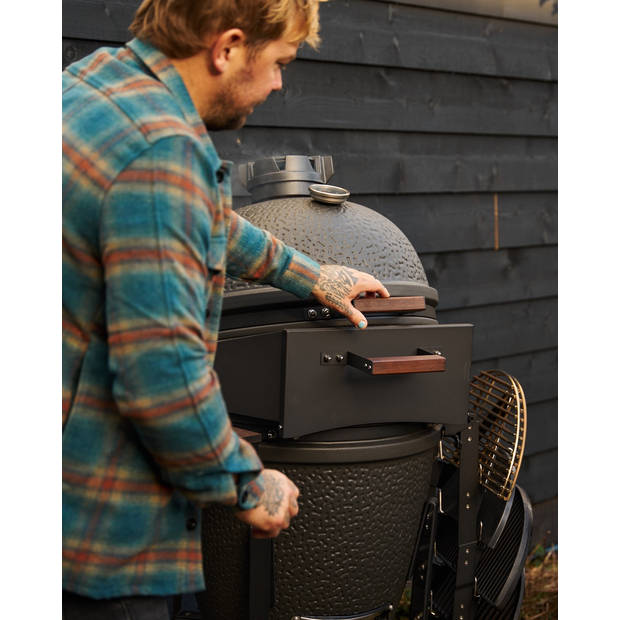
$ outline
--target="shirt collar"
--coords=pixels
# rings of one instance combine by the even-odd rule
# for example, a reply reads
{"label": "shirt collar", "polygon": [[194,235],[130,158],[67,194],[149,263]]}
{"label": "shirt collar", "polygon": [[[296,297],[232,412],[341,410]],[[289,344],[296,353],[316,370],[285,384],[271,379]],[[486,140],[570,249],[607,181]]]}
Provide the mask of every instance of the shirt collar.
{"label": "shirt collar", "polygon": [[[209,149],[215,155],[216,151],[204,123],[200,117],[183,81],[170,59],[157,48],[145,40],[134,38],[126,44],[132,51],[148,68],[168,89],[176,99],[186,120]],[[216,161],[211,162],[216,169],[222,164],[216,154]]]}

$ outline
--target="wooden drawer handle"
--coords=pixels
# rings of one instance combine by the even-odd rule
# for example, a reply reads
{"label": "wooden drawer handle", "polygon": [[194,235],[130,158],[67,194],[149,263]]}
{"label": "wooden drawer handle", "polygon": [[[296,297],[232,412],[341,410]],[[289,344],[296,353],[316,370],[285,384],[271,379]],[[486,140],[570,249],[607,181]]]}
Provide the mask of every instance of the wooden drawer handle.
{"label": "wooden drawer handle", "polygon": [[424,310],[426,307],[425,296],[412,296],[410,297],[403,297],[375,298],[369,297],[356,299],[351,303],[361,312],[388,312]]}
{"label": "wooden drawer handle", "polygon": [[446,370],[446,358],[438,354],[428,354],[408,356],[363,357],[350,352],[347,355],[347,364],[371,375],[405,374],[410,373],[441,372]]}
{"label": "wooden drawer handle", "polygon": [[238,427],[233,426],[233,429],[239,437],[251,443],[259,443],[262,441],[262,437],[261,433]]}

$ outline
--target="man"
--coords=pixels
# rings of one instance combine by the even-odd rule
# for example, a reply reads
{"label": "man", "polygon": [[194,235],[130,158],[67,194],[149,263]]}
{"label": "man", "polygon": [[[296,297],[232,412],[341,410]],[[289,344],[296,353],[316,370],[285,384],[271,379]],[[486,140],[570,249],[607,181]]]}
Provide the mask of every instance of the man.
{"label": "man", "polygon": [[364,317],[350,302],[361,293],[389,294],[373,276],[340,266],[322,266],[239,217],[231,210],[230,168],[220,160],[206,131],[241,127],[254,107],[282,85],[281,69],[294,59],[300,42],[318,43],[318,0],[144,0],[131,27],[136,37],[121,49],[100,49],[63,72],[63,605],[65,618],[167,618],[166,596],[204,589],[200,534],[200,507],[210,502],[226,503],[257,537],[276,537],[297,513],[298,488],[279,471],[264,469],[252,447],[233,433],[213,367],[225,274],[271,284],[305,298],[313,293],[319,301],[345,314],[357,328],[367,326]]}

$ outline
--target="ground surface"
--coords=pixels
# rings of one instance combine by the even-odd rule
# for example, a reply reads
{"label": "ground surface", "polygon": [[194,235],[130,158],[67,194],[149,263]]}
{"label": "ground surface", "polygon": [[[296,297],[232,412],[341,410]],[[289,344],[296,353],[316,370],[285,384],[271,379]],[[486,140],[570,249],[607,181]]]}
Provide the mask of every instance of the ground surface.
{"label": "ground surface", "polygon": [[[558,618],[558,560],[557,547],[545,550],[544,545],[537,545],[530,554],[526,562],[526,586],[521,611],[521,620],[552,620]],[[403,620],[409,620],[410,584],[407,584],[401,602],[397,618]]]}

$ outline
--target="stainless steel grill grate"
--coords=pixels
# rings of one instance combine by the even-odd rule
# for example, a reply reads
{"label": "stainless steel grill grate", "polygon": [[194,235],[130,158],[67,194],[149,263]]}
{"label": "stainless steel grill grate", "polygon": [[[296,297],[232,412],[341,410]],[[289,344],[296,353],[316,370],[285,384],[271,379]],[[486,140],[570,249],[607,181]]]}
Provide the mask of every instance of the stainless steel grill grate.
{"label": "stainless steel grill grate", "polygon": [[[470,412],[479,422],[479,461],[480,483],[495,495],[504,500],[508,500],[513,492],[523,456],[526,433],[526,403],[522,387],[515,378],[500,370],[483,371],[470,382],[469,398]],[[457,438],[447,437],[442,440],[442,459],[458,467],[460,463],[460,452]]]}

